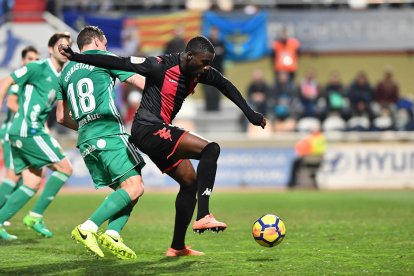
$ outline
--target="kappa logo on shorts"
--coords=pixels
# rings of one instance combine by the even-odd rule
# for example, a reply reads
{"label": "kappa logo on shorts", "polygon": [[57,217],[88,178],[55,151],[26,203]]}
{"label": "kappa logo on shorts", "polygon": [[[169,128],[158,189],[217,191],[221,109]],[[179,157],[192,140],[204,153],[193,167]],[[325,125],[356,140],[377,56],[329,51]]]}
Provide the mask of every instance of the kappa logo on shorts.
{"label": "kappa logo on shorts", "polygon": [[169,129],[167,130],[165,126],[164,128],[157,131],[158,132],[153,133],[154,136],[158,136],[157,135],[166,140],[169,139],[171,141],[172,141],[171,134],[171,130]]}

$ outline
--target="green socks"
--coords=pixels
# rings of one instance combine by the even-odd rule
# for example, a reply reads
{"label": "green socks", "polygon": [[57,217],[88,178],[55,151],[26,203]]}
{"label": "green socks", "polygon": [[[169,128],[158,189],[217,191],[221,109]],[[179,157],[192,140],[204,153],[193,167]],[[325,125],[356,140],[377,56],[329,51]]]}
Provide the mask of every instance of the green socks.
{"label": "green socks", "polygon": [[[130,205],[131,201],[130,197],[126,191],[122,189],[119,189],[114,192],[110,194],[92,215],[89,219],[93,222],[98,226],[102,225],[105,221],[112,217],[119,212],[129,205]],[[127,217],[124,223],[125,224],[128,219]]]}
{"label": "green socks", "polygon": [[7,178],[4,178],[1,184],[0,189],[0,208],[3,206],[8,198],[14,190],[16,186],[16,183],[15,183],[11,180]]}
{"label": "green socks", "polygon": [[22,185],[22,186],[12,193],[6,203],[0,211],[0,223],[1,225],[4,221],[8,220],[14,215],[33,197],[36,192],[37,191],[33,189],[24,185]]}
{"label": "green socks", "polygon": [[44,188],[42,193],[39,198],[36,204],[32,210],[32,212],[37,213],[35,214],[43,215],[44,212],[53,200],[61,188],[70,176],[58,171],[54,171],[51,175],[47,181]]}
{"label": "green socks", "polygon": [[109,220],[107,230],[111,230],[115,231],[119,233],[121,232],[123,228],[126,224],[129,218],[133,208],[132,204],[129,204],[116,214],[112,217]]}

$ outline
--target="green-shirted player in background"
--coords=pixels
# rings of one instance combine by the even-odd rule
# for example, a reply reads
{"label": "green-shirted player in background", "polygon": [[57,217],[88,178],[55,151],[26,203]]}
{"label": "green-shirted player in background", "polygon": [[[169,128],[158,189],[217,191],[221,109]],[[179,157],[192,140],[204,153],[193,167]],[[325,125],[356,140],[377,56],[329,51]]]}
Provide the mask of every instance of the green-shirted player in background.
{"label": "green-shirted player in background", "polygon": [[[9,197],[12,192],[17,188],[21,186],[22,182],[21,176],[14,173],[14,170],[11,153],[11,149],[8,132],[10,128],[14,115],[17,111],[18,107],[18,97],[19,87],[16,83],[10,87],[10,88],[7,94],[7,113],[6,118],[2,125],[0,129],[0,140],[2,145],[3,155],[4,164],[6,169],[6,175],[3,179],[0,185],[0,209],[5,203]],[[39,60],[39,54],[36,48],[32,46],[26,46],[21,52],[21,65],[23,66],[30,62]],[[5,226],[9,226],[10,224],[7,220],[4,224]]]}
{"label": "green-shirted player in background", "polygon": [[[124,244],[120,234],[128,219],[134,206],[144,191],[141,169],[145,164],[137,149],[127,141],[130,135],[126,133],[122,120],[114,102],[114,86],[116,78],[134,85],[142,89],[145,81],[143,77],[134,73],[115,70],[110,70],[74,62],[69,62],[63,71],[60,80],[60,88],[57,95],[57,121],[70,128],[78,131],[78,138],[77,145],[94,182],[95,188],[109,187],[114,190],[84,223],[74,228],[72,232],[72,238],[81,243],[96,256],[104,257],[104,254],[100,248],[98,242],[116,256],[122,259],[131,259],[136,258],[136,253]],[[106,51],[106,38],[103,32],[98,27],[87,26],[78,34],[77,43],[80,50],[86,54],[112,54]],[[109,220],[106,232],[98,235],[96,230],[107,220]]]}
{"label": "green-shirted player in background", "polygon": [[42,177],[42,169],[46,166],[54,171],[46,182],[44,189],[34,207],[24,219],[23,224],[46,237],[52,237],[52,232],[48,230],[44,223],[43,215],[45,210],[53,200],[72,172],[72,167],[61,148],[58,142],[45,131],[45,121],[56,100],[56,92],[58,88],[58,80],[63,66],[67,59],[58,52],[58,44],[70,45],[71,41],[70,36],[66,33],[55,33],[48,41],[49,58],[39,61],[29,63],[25,66],[15,71],[10,75],[0,80],[0,105],[9,87],[15,83],[21,88],[18,98],[18,110],[9,131],[9,136],[15,173],[23,177],[23,184],[11,194],[5,205],[0,210],[0,239],[13,240],[18,238],[6,232],[2,224],[14,215],[32,198],[39,188]]}

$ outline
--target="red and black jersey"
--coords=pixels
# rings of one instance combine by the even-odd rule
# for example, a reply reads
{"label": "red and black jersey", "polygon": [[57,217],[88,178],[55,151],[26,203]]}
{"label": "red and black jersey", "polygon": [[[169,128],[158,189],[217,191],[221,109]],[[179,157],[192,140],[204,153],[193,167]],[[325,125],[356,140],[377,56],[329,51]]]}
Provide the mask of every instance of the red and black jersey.
{"label": "red and black jersey", "polygon": [[140,107],[136,114],[136,119],[144,124],[154,124],[163,123],[170,124],[181,108],[184,101],[194,90],[197,84],[201,83],[214,86],[237,105],[244,113],[251,123],[256,125],[260,125],[263,119],[263,115],[255,112],[250,108],[235,86],[213,67],[198,76],[189,76],[184,74],[180,67],[180,53],[166,55],[153,57],[131,57],[129,58],[105,55],[93,54],[84,55],[75,53],[72,60],[83,63],[105,68],[135,72],[146,77],[146,80]]}

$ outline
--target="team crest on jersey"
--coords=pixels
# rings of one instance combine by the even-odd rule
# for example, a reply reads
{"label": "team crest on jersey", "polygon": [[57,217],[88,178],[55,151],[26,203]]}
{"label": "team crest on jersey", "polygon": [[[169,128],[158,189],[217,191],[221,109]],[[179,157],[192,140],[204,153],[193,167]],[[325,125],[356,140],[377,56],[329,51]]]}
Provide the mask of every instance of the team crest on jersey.
{"label": "team crest on jersey", "polygon": [[131,63],[135,64],[139,64],[143,63],[146,59],[145,57],[139,57],[131,56],[130,61]]}

